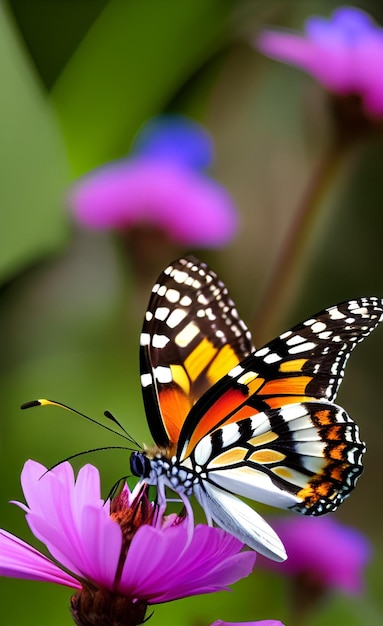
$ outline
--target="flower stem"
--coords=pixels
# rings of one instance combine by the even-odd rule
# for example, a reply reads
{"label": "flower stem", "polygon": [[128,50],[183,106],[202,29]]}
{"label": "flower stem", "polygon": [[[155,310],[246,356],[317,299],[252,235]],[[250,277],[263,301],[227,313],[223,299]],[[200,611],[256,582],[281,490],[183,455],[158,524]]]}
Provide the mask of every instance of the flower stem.
{"label": "flower stem", "polygon": [[304,260],[308,250],[310,241],[322,207],[322,200],[338,171],[349,143],[338,135],[320,163],[310,181],[296,212],[284,243],[276,260],[270,279],[262,296],[253,323],[254,336],[258,345],[262,345],[279,331],[283,330],[280,326],[281,321],[288,311],[298,291],[304,270]]}

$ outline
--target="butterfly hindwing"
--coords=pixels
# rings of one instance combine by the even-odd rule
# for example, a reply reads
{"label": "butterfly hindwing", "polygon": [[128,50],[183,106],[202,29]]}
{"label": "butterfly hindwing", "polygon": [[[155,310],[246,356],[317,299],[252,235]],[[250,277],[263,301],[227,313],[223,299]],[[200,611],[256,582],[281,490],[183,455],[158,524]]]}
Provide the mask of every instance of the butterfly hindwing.
{"label": "butterfly hindwing", "polygon": [[305,514],[320,515],[336,509],[342,500],[349,495],[362,471],[361,458],[366,448],[359,438],[358,427],[343,409],[331,403],[318,401],[290,404],[277,409],[270,409],[235,423],[227,424],[204,437],[193,450],[191,461],[193,466],[198,466],[207,477],[207,481],[214,486],[260,502],[281,508],[291,508]]}
{"label": "butterfly hindwing", "polygon": [[141,335],[140,348],[140,363],[143,397],[150,430],[157,445],[166,447],[177,442],[184,421],[191,408],[201,396],[233,367],[254,350],[249,331],[239,316],[225,286],[207,265],[192,257],[178,259],[163,271],[153,288]]}

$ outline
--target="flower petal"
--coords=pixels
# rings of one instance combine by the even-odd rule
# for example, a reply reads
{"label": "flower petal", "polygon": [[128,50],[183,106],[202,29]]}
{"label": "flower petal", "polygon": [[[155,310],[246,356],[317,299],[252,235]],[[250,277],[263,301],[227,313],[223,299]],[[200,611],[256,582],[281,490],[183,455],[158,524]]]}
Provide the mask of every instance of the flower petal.
{"label": "flower petal", "polygon": [[253,622],[228,622],[220,620],[216,620],[211,626],[285,626],[278,620],[264,620]]}
{"label": "flower petal", "polygon": [[[371,557],[371,546],[366,536],[356,529],[342,524],[332,517],[317,518],[295,517],[277,518],[272,522],[284,542],[288,556],[287,562],[278,565],[278,571],[293,576],[309,574],[313,578],[318,580],[327,589],[338,589],[350,594],[359,594],[363,588],[364,571]],[[263,567],[275,569],[272,564],[261,558],[258,563]]]}
{"label": "flower petal", "polygon": [[216,620],[211,626],[285,626],[278,620],[264,620],[253,622],[228,622],[220,620]]}
{"label": "flower petal", "polygon": [[362,98],[365,110],[368,114],[375,116],[383,116],[383,76],[381,70],[383,59],[383,29],[377,26],[367,13],[355,7],[344,7],[335,10],[330,20],[314,16],[309,18],[305,24],[305,35],[283,31],[275,31],[267,30],[261,33],[256,42],[257,47],[265,54],[273,58],[295,65],[310,73],[328,89],[340,95],[357,94]]}
{"label": "flower petal", "polygon": [[113,588],[122,542],[121,528],[109,517],[109,504],[105,505],[100,496],[100,482],[98,470],[89,464],[81,469],[75,483],[73,471],[69,463],[63,463],[48,472],[45,467],[30,460],[25,465],[22,475],[22,484],[29,507],[26,518],[33,534],[46,545],[52,556],[66,568],[78,576],[84,577],[108,588]]}
{"label": "flower petal", "polygon": [[46,557],[29,545],[13,535],[3,530],[0,530],[0,575],[8,577],[34,580],[42,582],[51,582],[63,585],[77,589],[81,588],[80,583],[74,578],[61,569]]}
{"label": "flower petal", "polygon": [[134,159],[100,168],[74,185],[69,197],[69,203],[77,220],[86,227],[97,229],[124,229],[142,223],[153,224],[167,232],[171,238],[185,245],[222,245],[232,238],[237,228],[238,219],[234,205],[228,193],[217,183],[199,174],[171,162],[164,162],[145,159]]}
{"label": "flower petal", "polygon": [[202,525],[197,526],[190,544],[188,544],[187,524],[183,523],[163,530],[144,525],[137,532],[131,544],[121,579],[121,592],[130,592],[153,603],[168,601],[194,594],[198,594],[227,589],[229,585],[252,572],[256,556],[253,552],[240,552],[243,544],[231,536],[218,529]]}

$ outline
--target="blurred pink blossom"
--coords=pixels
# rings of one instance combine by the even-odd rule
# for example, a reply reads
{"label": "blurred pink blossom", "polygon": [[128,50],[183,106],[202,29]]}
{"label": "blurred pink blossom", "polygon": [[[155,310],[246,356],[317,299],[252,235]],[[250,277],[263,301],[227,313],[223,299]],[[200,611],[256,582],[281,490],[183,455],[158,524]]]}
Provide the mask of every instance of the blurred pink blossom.
{"label": "blurred pink blossom", "polygon": [[212,142],[206,131],[196,123],[180,116],[168,116],[153,120],[144,127],[138,136],[130,156],[99,168],[85,176],[74,184],[68,195],[69,206],[76,220],[83,226],[93,229],[127,230],[135,226],[149,226],[158,228],[165,232],[172,241],[187,246],[212,247],[225,245],[234,237],[238,224],[238,215],[233,201],[225,188],[207,176],[204,171],[212,159]]}
{"label": "blurred pink blossom", "polygon": [[364,586],[364,573],[371,556],[371,546],[366,536],[356,529],[341,523],[332,517],[307,518],[303,517],[273,518],[273,526],[283,542],[288,555],[288,559],[276,567],[267,559],[260,558],[258,564],[262,567],[302,579],[306,575],[312,582],[316,582],[324,590],[339,590],[352,595],[361,593]]}
{"label": "blurred pink blossom", "polygon": [[259,622],[224,622],[219,619],[217,621],[212,623],[210,626],[283,626],[282,622],[278,620],[274,619],[266,619]]}
{"label": "blurred pink blossom", "polygon": [[335,10],[330,19],[314,16],[306,20],[303,34],[280,30],[264,30],[258,37],[254,45],[265,55],[301,68],[314,76],[325,88],[339,95],[358,95],[362,100],[365,113],[373,117],[383,117],[383,29],[377,26],[369,15],[356,7],[343,7]]}

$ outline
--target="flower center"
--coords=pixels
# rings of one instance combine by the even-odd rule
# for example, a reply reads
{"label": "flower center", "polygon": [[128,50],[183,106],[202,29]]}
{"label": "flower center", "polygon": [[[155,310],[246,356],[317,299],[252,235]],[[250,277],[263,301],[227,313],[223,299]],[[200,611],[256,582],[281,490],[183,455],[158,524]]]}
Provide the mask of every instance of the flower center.
{"label": "flower center", "polygon": [[128,493],[124,490],[111,501],[110,517],[119,524],[122,532],[122,543],[120,556],[115,579],[115,585],[118,585],[129,548],[133,537],[138,529],[145,524],[152,524],[153,518],[153,507],[149,502],[147,495],[147,485],[144,485],[142,491],[131,504],[129,501]]}
{"label": "flower center", "polygon": [[147,605],[147,602],[143,600],[135,600],[131,598],[102,589],[94,589],[84,584],[82,589],[71,597],[71,602],[70,609],[73,620],[77,626],[138,626],[144,622]]}

